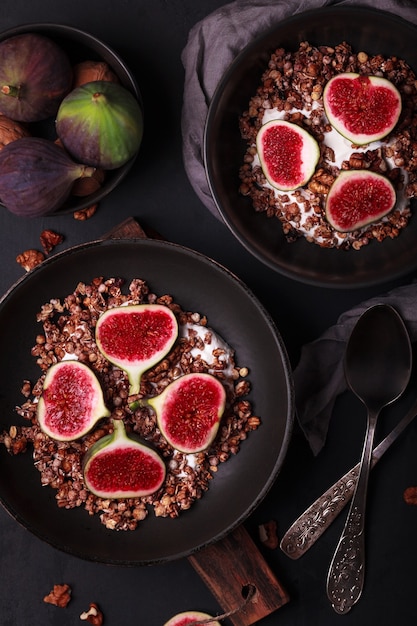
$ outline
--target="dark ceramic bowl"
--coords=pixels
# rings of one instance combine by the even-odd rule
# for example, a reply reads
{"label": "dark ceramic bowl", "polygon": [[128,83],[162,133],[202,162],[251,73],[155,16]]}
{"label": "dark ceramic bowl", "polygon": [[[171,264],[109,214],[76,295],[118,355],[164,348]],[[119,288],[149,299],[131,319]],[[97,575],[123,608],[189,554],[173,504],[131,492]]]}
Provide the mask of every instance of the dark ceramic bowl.
{"label": "dark ceramic bowl", "polygon": [[248,367],[252,389],[248,397],[262,423],[242,444],[240,451],[221,466],[202,499],[176,519],[156,517],[152,512],[136,531],[112,531],[104,527],[97,516],[91,516],[82,508],[67,510],[57,506],[54,489],[42,486],[31,453],[12,456],[0,445],[0,502],[17,521],[34,534],[59,549],[84,559],[119,565],[144,565],[182,558],[209,544],[220,540],[247,518],[264,498],[278,476],[287,451],[293,426],[294,402],[291,369],[283,341],[272,319],[245,285],[226,269],[199,253],[171,243],[148,239],[144,240],[109,240],[84,244],[50,257],[18,281],[0,301],[0,340],[3,356],[0,360],[0,381],[4,381],[0,391],[0,433],[23,420],[15,414],[15,407],[22,402],[21,388],[23,379],[36,380],[41,372],[30,352],[39,331],[36,315],[43,303],[55,297],[64,298],[80,281],[89,282],[97,276],[125,278],[125,290],[133,277],[144,278],[156,294],[171,294],[185,310],[205,313],[211,327],[235,349],[237,362]]}
{"label": "dark ceramic bowl", "polygon": [[[135,79],[131,72],[119,55],[107,45],[92,35],[76,28],[60,24],[44,23],[35,23],[22,25],[2,32],[0,36],[0,42],[12,36],[30,32],[38,33],[48,37],[53,40],[68,54],[70,60],[73,65],[84,60],[103,61],[107,63],[119,79],[121,85],[128,89],[138,100],[143,110],[141,95]],[[77,196],[73,195],[53,214],[59,214],[73,212],[97,203],[113,190],[124,178],[134,163],[135,156],[121,167],[105,173],[105,179],[99,190],[86,196]],[[28,126],[34,135],[52,139],[56,138],[54,118]]]}
{"label": "dark ceramic bowl", "polygon": [[297,51],[300,42],[306,40],[315,45],[335,45],[344,41],[350,43],[356,52],[363,50],[372,54],[395,55],[405,59],[413,69],[417,71],[417,27],[392,14],[368,8],[348,7],[333,7],[301,13],[281,22],[245,48],[228,69],[218,87],[210,105],[206,126],[204,151],[206,171],[211,191],[219,211],[230,230],[246,249],[269,267],[286,276],[306,283],[331,287],[348,287],[369,286],[396,278],[416,268],[417,219],[413,217],[410,223],[398,238],[380,243],[372,242],[359,251],[350,250],[324,249],[303,239],[293,243],[286,243],[279,221],[255,212],[250,199],[239,194],[239,171],[247,145],[240,137],[238,118],[247,108],[250,98],[255,94],[272,51],[281,46],[291,51]]}

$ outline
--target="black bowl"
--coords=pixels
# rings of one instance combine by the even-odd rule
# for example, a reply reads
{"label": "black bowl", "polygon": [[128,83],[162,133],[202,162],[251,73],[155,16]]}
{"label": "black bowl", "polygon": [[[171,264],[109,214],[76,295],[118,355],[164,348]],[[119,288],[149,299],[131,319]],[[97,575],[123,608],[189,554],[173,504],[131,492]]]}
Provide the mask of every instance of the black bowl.
{"label": "black bowl", "polygon": [[[102,61],[106,62],[119,79],[121,85],[130,91],[138,100],[143,110],[142,98],[135,78],[121,57],[109,46],[92,35],[76,28],[65,25],[52,23],[35,23],[17,26],[0,33],[0,42],[8,38],[25,33],[37,33],[49,37],[65,51],[73,65],[85,60]],[[63,205],[52,213],[53,215],[74,212],[97,203],[113,190],[125,177],[135,161],[135,156],[122,166],[114,170],[106,172],[105,181],[97,191],[86,196],[79,196],[71,195]],[[54,140],[56,136],[54,119],[49,119],[29,126],[32,134]]]}
{"label": "black bowl", "polygon": [[247,145],[240,136],[238,118],[247,108],[250,99],[255,93],[273,50],[281,46],[290,51],[296,51],[301,41],[308,41],[314,45],[335,45],[344,41],[350,43],[356,52],[363,50],[372,54],[395,55],[405,59],[413,69],[417,71],[417,27],[390,13],[369,8],[349,7],[333,7],[303,13],[282,21],[246,47],[230,66],[218,86],[210,105],[205,129],[204,148],[205,166],[210,189],[219,211],[230,230],[246,249],[269,267],[286,276],[306,283],[331,287],[349,287],[368,286],[394,279],[417,268],[415,249],[417,240],[417,219],[413,218],[398,238],[380,243],[372,242],[358,251],[352,250],[324,249],[303,239],[293,243],[286,242],[279,221],[255,212],[251,200],[239,194],[239,171]]}
{"label": "black bowl", "polygon": [[249,397],[262,423],[242,444],[241,450],[221,466],[211,482],[209,490],[195,505],[175,519],[156,517],[152,512],[136,531],[111,531],[103,526],[97,516],[90,516],[83,508],[68,510],[57,507],[54,489],[41,486],[39,473],[34,466],[31,452],[15,456],[8,454],[4,446],[0,446],[0,503],[24,527],[56,548],[84,559],[111,564],[142,565],[167,561],[187,556],[198,549],[220,539],[245,520],[264,498],[278,475],[284,460],[292,431],[294,404],[291,368],[282,339],[272,319],[245,285],[227,270],[201,254],[174,244],[149,239],[145,240],[111,240],[80,245],[51,257],[23,277],[0,301],[0,341],[3,351],[0,360],[0,416],[0,433],[20,421],[14,409],[23,399],[20,391],[23,379],[36,380],[40,371],[30,350],[39,331],[36,315],[43,303],[72,292],[79,281],[89,282],[96,276],[120,276],[128,283],[135,277],[144,278],[156,294],[170,293],[185,310],[205,313],[209,323],[236,351],[237,362],[248,367],[252,389]]}

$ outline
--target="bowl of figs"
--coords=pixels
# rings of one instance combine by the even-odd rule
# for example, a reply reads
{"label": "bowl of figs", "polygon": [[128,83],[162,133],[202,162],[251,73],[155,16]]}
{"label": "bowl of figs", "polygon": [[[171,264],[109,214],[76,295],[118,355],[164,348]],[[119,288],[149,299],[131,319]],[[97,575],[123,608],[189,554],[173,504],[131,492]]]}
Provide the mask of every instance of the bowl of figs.
{"label": "bowl of figs", "polygon": [[48,23],[20,25],[0,34],[0,204],[12,213],[21,217],[39,217],[81,211],[95,205],[118,185],[130,170],[140,149],[143,133],[143,107],[139,89],[134,77],[120,56],[106,44],[90,34],[70,26]]}
{"label": "bowl of figs", "polygon": [[220,215],[238,241],[261,262],[286,277],[317,286],[346,289],[381,284],[412,273],[417,267],[415,248],[417,225],[415,210],[417,191],[417,172],[415,159],[417,140],[417,54],[414,42],[417,35],[417,26],[397,15],[371,7],[333,6],[299,13],[270,26],[239,53],[221,78],[209,106],[204,138],[204,158],[209,187]]}

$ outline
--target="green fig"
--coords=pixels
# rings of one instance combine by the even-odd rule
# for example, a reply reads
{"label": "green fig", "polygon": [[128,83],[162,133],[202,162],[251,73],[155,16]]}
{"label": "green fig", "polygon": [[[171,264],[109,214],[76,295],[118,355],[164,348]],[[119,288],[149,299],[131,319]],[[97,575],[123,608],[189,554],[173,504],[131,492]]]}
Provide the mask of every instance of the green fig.
{"label": "green fig", "polygon": [[143,132],[143,119],[141,107],[133,94],[120,84],[109,81],[93,81],[73,89],[62,101],[56,117],[56,131],[64,146],[75,159],[83,163],[106,170],[110,170],[120,167],[136,155],[141,144]]}

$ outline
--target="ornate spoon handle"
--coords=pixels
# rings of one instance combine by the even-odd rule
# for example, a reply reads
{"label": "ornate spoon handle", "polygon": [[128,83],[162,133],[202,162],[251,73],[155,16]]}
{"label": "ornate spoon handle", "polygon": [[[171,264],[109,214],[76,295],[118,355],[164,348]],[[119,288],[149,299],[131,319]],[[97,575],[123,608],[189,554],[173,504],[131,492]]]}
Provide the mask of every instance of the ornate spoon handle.
{"label": "ornate spoon handle", "polygon": [[335,611],[340,614],[346,614],[358,600],[363,590],[365,563],[365,543],[364,536],[366,499],[369,473],[371,468],[373,438],[377,421],[378,412],[368,411],[368,424],[360,466],[358,479],[345,525],[339,542],[336,548],[329,570],[327,582],[327,595]]}
{"label": "ornate spoon handle", "polygon": [[[281,540],[280,547],[287,556],[295,560],[299,558],[309,550],[321,536],[352,498],[358,478],[360,464],[358,463],[336,482],[299,516],[287,531]],[[417,412],[417,400],[396,426],[374,450],[372,458],[372,468],[375,465],[415,417]]]}

